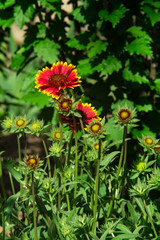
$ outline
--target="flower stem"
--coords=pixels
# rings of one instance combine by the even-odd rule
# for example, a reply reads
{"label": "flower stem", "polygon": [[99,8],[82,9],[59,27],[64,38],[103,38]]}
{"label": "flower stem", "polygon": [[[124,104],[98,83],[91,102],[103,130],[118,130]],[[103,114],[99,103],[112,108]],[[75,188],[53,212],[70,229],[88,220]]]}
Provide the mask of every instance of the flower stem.
{"label": "flower stem", "polygon": [[4,200],[6,203],[7,198],[5,189],[3,179],[2,166],[2,160],[0,156],[0,181],[2,189]]}
{"label": "flower stem", "polygon": [[2,240],[5,240],[5,220],[4,209],[2,207],[2,226],[3,230],[2,235]]}
{"label": "flower stem", "polygon": [[150,213],[149,208],[148,208],[144,197],[142,197],[142,200],[147,213],[151,224],[152,226],[152,228],[156,238],[158,237],[158,235],[155,228],[152,218],[152,217]]}
{"label": "flower stem", "polygon": [[115,198],[115,195],[118,183],[119,177],[120,172],[123,158],[124,154],[125,144],[125,140],[127,133],[127,126],[124,126],[123,139],[121,150],[120,159],[119,158],[119,163],[116,176],[115,181],[114,189],[113,190],[111,199],[110,204],[107,215],[107,218],[109,218],[112,212],[114,202]]}
{"label": "flower stem", "polygon": [[[21,148],[20,139],[20,135],[17,135],[17,139],[18,149],[18,154],[19,162],[21,162]],[[20,191],[22,194],[22,183],[20,183]]]}
{"label": "flower stem", "polygon": [[[62,159],[62,142],[63,136],[62,125],[62,121],[60,113],[59,115],[59,121],[60,137],[60,146],[61,150],[60,155],[60,173],[58,173],[58,180],[59,188],[61,188],[62,176],[62,168],[63,164]],[[61,207],[61,203],[62,191],[59,191],[58,194],[58,210],[60,213]]]}
{"label": "flower stem", "polygon": [[69,144],[68,149],[68,153],[67,158],[65,164],[66,167],[69,163],[70,159],[70,157],[71,150],[73,139],[73,133],[72,133]]}
{"label": "flower stem", "polygon": [[15,194],[15,190],[12,176],[10,172],[9,171],[9,176],[12,190],[13,194],[14,196]]}
{"label": "flower stem", "polygon": [[102,143],[100,138],[99,141],[99,148],[98,155],[97,168],[96,172],[95,185],[94,203],[93,214],[93,220],[92,231],[95,235],[96,233],[96,221],[97,209],[98,201],[99,185],[99,171],[100,165],[102,154]]}
{"label": "flower stem", "polygon": [[[82,153],[82,157],[81,170],[81,181],[83,177],[83,172],[84,162],[86,149],[87,143],[86,144],[86,140],[84,137],[84,143]],[[81,128],[84,136],[85,133],[83,123],[81,118],[80,119]]]}
{"label": "flower stem", "polygon": [[[77,134],[77,130],[75,117],[73,114],[72,116],[74,124],[74,131],[75,135],[74,133],[75,139],[75,182],[77,182],[78,174],[78,143]],[[76,204],[77,188],[77,183],[75,183],[74,192],[74,196],[73,203],[74,209],[76,208]]]}
{"label": "flower stem", "polygon": [[41,138],[45,152],[47,160],[48,168],[49,181],[51,178],[51,169],[50,160],[48,156],[49,155],[48,152],[46,144],[42,136],[41,137]]}
{"label": "flower stem", "polygon": [[34,226],[35,240],[38,240],[37,229],[36,219],[36,215],[35,200],[35,193],[34,178],[34,171],[32,171],[31,175],[32,173],[32,190],[33,204],[33,214],[34,222]]}

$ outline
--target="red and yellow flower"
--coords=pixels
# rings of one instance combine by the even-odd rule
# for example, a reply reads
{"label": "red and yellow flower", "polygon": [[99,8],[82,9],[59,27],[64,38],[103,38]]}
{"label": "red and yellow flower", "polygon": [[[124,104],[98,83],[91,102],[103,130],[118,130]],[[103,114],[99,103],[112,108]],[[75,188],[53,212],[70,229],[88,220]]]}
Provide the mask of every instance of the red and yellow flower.
{"label": "red and yellow flower", "polygon": [[[77,110],[77,112],[81,115],[81,119],[83,124],[84,129],[86,129],[87,125],[94,120],[99,120],[101,119],[97,116],[97,112],[94,107],[91,106],[91,104],[85,103],[85,104],[80,101],[76,106]],[[73,131],[75,130],[74,122],[73,120],[73,116],[71,114],[68,116],[66,116],[62,114],[61,116],[62,118],[62,123],[66,123],[68,124],[70,129]],[[80,119],[79,117],[74,116],[75,120],[76,126],[77,131],[81,128]]]}
{"label": "red and yellow flower", "polygon": [[54,62],[50,70],[48,67],[43,68],[42,71],[40,69],[39,72],[36,76],[35,80],[36,85],[35,88],[39,89],[39,91],[50,96],[55,99],[59,99],[63,94],[63,90],[67,88],[73,88],[79,86],[80,82],[80,77],[77,76],[77,70],[76,70],[74,65],[70,64],[68,66],[67,62],[63,63],[62,60],[60,63],[59,61],[55,64]]}
{"label": "red and yellow flower", "polygon": [[58,102],[58,105],[61,110],[65,112],[68,112],[72,107],[72,100],[69,98],[63,98],[62,100]]}
{"label": "red and yellow flower", "polygon": [[36,156],[27,156],[26,160],[25,161],[26,165],[33,169],[39,165],[39,158]]}

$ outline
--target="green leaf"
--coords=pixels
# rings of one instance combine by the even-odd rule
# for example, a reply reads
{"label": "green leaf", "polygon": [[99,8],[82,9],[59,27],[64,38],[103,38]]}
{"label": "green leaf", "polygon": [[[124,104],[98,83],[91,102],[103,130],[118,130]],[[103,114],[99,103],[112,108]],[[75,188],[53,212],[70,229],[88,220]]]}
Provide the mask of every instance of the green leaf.
{"label": "green leaf", "polygon": [[46,27],[44,23],[41,23],[37,25],[38,29],[37,38],[41,38],[45,36],[46,34]]}
{"label": "green leaf", "polygon": [[23,27],[25,23],[29,22],[31,18],[32,17],[35,10],[33,6],[33,5],[28,6],[27,10],[24,12],[21,7],[20,5],[16,5],[14,8],[14,13],[15,21],[20,28],[22,28]]}
{"label": "green leaf", "polygon": [[6,28],[11,26],[14,21],[13,13],[10,11],[4,10],[6,11],[0,11],[0,26],[2,26],[2,29],[5,30]]}
{"label": "green leaf", "polygon": [[116,151],[112,152],[105,156],[104,160],[100,163],[100,167],[101,166],[103,166],[103,168],[101,167],[100,170],[101,171],[103,171],[109,164],[109,163],[113,161],[120,152],[119,151]]}
{"label": "green leaf", "polygon": [[135,74],[134,74],[127,68],[126,67],[123,71],[123,78],[128,81],[136,82],[140,84],[148,84],[149,86],[150,82],[145,76],[140,76],[138,72]]}
{"label": "green leaf", "polygon": [[152,26],[153,26],[158,22],[160,21],[160,12],[158,11],[156,10],[158,9],[153,9],[153,8],[146,5],[144,5],[142,9],[146,14],[149,19],[150,19]]}
{"label": "green leaf", "polygon": [[106,51],[108,44],[107,42],[99,40],[98,40],[94,42],[90,42],[87,46],[88,52],[89,57],[91,58],[99,54],[101,54],[102,51]]}
{"label": "green leaf", "polygon": [[142,27],[138,26],[134,26],[130,27],[128,30],[127,28],[127,32],[129,32],[133,37],[138,38],[143,38],[144,40],[144,38],[148,40],[150,42],[152,42],[152,38],[144,31],[143,32]]}
{"label": "green leaf", "polygon": [[4,206],[4,211],[6,219],[10,216],[11,216],[12,210],[13,212],[15,202],[20,196],[20,192],[18,192],[18,193],[9,197],[6,202]]}
{"label": "green leaf", "polygon": [[5,9],[15,4],[15,0],[5,0],[3,4],[3,2],[0,2],[0,9]]}
{"label": "green leaf", "polygon": [[55,13],[56,13],[59,18],[61,18],[61,0],[40,0],[41,5],[46,8],[46,7],[48,8]]}
{"label": "green leaf", "polygon": [[21,100],[23,100],[30,103],[34,105],[35,103],[39,108],[43,108],[44,106],[48,106],[49,104],[49,98],[48,96],[37,91],[38,92],[30,92],[26,95],[21,98]]}
{"label": "green leaf", "polygon": [[136,105],[136,107],[137,111],[141,111],[139,112],[143,111],[144,112],[148,112],[153,110],[153,106],[150,104],[147,104],[143,105]]}
{"label": "green leaf", "polygon": [[134,40],[131,43],[126,46],[126,49],[131,55],[135,53],[138,55],[142,55],[140,54],[151,56],[153,57],[152,47],[148,44],[150,44],[150,41],[148,39],[144,38],[138,38]]}
{"label": "green leaf", "polygon": [[21,174],[15,169],[13,167],[11,162],[9,161],[4,161],[3,164],[4,166],[11,174],[18,182],[23,184],[24,182],[23,183],[23,178]]}
{"label": "green leaf", "polygon": [[78,65],[77,67],[79,74],[83,77],[87,76],[93,73],[93,69],[91,64],[88,58],[81,60],[78,61]]}
{"label": "green leaf", "polygon": [[82,44],[80,43],[78,39],[74,38],[72,39],[70,39],[70,40],[66,42],[67,46],[72,47],[70,48],[75,48],[79,50],[84,50],[86,47]]}
{"label": "green leaf", "polygon": [[85,18],[83,14],[82,16],[82,8],[75,8],[77,9],[73,10],[71,14],[74,16],[74,19],[81,23],[85,24],[86,23],[86,19]]}
{"label": "green leaf", "polygon": [[101,65],[102,69],[101,67],[102,70],[100,72],[100,77],[103,76],[107,74],[111,74],[115,71],[117,71],[117,72],[122,68],[122,64],[121,63],[116,57],[112,56],[108,56],[106,60],[103,60]]}
{"label": "green leaf", "polygon": [[46,40],[41,40],[35,43],[34,49],[35,53],[45,61],[47,61],[49,63],[54,64],[52,63],[58,61],[59,49],[60,47],[58,43],[56,43],[48,38],[44,39]]}
{"label": "green leaf", "polygon": [[110,21],[112,24],[114,28],[120,21],[120,19],[124,17],[126,12],[129,10],[123,6],[125,5],[121,4],[119,8],[115,10],[112,13],[108,14],[110,13],[106,10],[101,10],[99,13],[100,20],[101,19],[106,21]]}
{"label": "green leaf", "polygon": [[17,54],[19,53],[16,54],[12,56],[12,61],[10,67],[14,69],[18,69],[17,70],[21,68],[22,67],[25,60],[25,56],[21,54]]}

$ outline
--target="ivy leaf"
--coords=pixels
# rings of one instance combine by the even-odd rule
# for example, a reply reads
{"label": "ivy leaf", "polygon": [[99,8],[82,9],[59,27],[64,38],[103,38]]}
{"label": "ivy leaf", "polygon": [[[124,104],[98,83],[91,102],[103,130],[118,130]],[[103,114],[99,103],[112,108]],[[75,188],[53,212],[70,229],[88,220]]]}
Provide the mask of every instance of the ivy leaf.
{"label": "ivy leaf", "polygon": [[31,18],[32,17],[35,10],[33,6],[34,5],[29,5],[27,9],[25,10],[27,11],[23,11],[23,10],[20,5],[16,5],[14,8],[14,13],[15,21],[20,28],[22,28],[23,27],[25,23],[29,22]]}
{"label": "ivy leaf", "polygon": [[34,48],[35,53],[45,61],[46,61],[52,64],[54,62],[58,61],[59,48],[60,48],[59,44],[55,43],[56,42],[49,40],[51,39],[46,38],[45,40],[41,40],[36,42],[34,45],[35,45]]}
{"label": "ivy leaf", "polygon": [[56,13],[59,18],[61,18],[61,0],[40,0],[41,5],[46,8],[46,7],[55,13]]}
{"label": "ivy leaf", "polygon": [[86,59],[80,60],[79,59],[77,68],[80,75],[84,77],[89,75],[93,73],[92,65],[91,64],[88,58]]}
{"label": "ivy leaf", "polygon": [[67,41],[67,44],[66,42],[67,46],[71,47],[72,48],[76,48],[78,50],[84,50],[86,47],[82,44],[81,44],[77,38],[72,38],[74,39],[69,39],[71,40]]}
{"label": "ivy leaf", "polygon": [[100,77],[105,75],[107,74],[111,74],[115,71],[117,71],[117,72],[122,68],[122,64],[121,63],[116,57],[112,56],[108,56],[107,59],[102,61],[101,68],[102,66],[101,70],[102,68],[100,75]]}
{"label": "ivy leaf", "polygon": [[99,13],[100,20],[101,19],[105,21],[110,21],[112,24],[114,29],[115,27],[120,21],[120,19],[124,17],[126,12],[129,10],[123,6],[125,5],[121,4],[119,8],[115,10],[112,13],[108,14],[110,13],[106,10],[101,10]]}
{"label": "ivy leaf", "polygon": [[158,9],[154,9],[146,5],[142,7],[142,9],[150,20],[153,27],[158,21],[159,23],[160,20],[160,12],[158,11],[156,10]]}
{"label": "ivy leaf", "polygon": [[128,30],[127,28],[127,32],[131,33],[133,37],[138,38],[143,38],[144,40],[144,38],[148,40],[150,42],[152,42],[152,38],[144,31],[143,32],[142,27],[138,26],[134,26],[130,27]]}
{"label": "ivy leaf", "polygon": [[49,98],[48,96],[43,94],[39,92],[29,92],[29,93],[22,97],[21,100],[23,100],[30,103],[34,105],[35,104],[40,108],[44,108],[42,107],[50,105],[49,104]]}
{"label": "ivy leaf", "polygon": [[0,2],[0,9],[5,9],[15,4],[15,0],[5,0],[3,4],[3,2]]}
{"label": "ivy leaf", "polygon": [[11,26],[14,21],[13,13],[11,11],[3,10],[5,11],[0,11],[0,26],[2,26],[2,29],[5,30],[6,28]]}
{"label": "ivy leaf", "polygon": [[72,11],[72,15],[74,16],[74,19],[81,23],[85,24],[86,23],[86,19],[85,18],[82,14],[82,8],[76,8],[76,9]]}
{"label": "ivy leaf", "polygon": [[150,104],[146,104],[144,105],[136,105],[136,107],[137,111],[142,112],[140,111],[147,112],[152,111],[153,110],[153,106]]}
{"label": "ivy leaf", "polygon": [[102,51],[106,51],[108,44],[107,42],[99,40],[98,40],[94,42],[90,42],[87,46],[88,52],[89,57],[91,58],[97,55],[97,54],[101,54]]}
{"label": "ivy leaf", "polygon": [[150,45],[149,46],[150,42],[148,39],[142,38],[138,38],[134,40],[131,43],[126,46],[126,50],[131,54],[137,53],[135,54],[139,55],[141,54],[145,55],[148,55],[152,57],[153,57],[153,54],[151,46]]}
{"label": "ivy leaf", "polygon": [[135,74],[134,74],[127,68],[126,67],[123,71],[123,78],[128,81],[136,82],[140,84],[146,84],[150,85],[150,81],[144,76],[140,76],[138,72]]}

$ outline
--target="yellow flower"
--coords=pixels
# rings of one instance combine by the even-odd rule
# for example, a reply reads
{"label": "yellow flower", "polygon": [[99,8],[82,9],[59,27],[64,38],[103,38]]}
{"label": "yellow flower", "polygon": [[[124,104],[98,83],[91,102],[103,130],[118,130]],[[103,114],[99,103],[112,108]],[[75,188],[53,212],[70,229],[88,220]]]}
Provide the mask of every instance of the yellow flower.
{"label": "yellow flower", "polygon": [[94,146],[95,150],[99,150],[99,143],[95,143]]}
{"label": "yellow flower", "polygon": [[127,109],[121,109],[118,113],[118,117],[121,122],[126,122],[131,119],[131,112]]}
{"label": "yellow flower", "polygon": [[55,140],[60,140],[60,131],[55,131],[53,134],[53,138],[57,139]]}
{"label": "yellow flower", "polygon": [[99,134],[101,132],[102,128],[102,124],[99,122],[96,122],[92,123],[89,127],[90,131],[94,134]]}
{"label": "yellow flower", "polygon": [[25,119],[21,118],[20,118],[16,120],[16,127],[19,128],[24,128],[25,127],[27,123]]}
{"label": "yellow flower", "polygon": [[153,146],[154,145],[154,141],[152,137],[147,137],[143,139],[145,140],[144,141],[145,145],[149,146]]}

